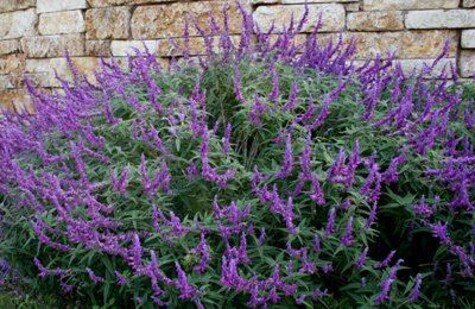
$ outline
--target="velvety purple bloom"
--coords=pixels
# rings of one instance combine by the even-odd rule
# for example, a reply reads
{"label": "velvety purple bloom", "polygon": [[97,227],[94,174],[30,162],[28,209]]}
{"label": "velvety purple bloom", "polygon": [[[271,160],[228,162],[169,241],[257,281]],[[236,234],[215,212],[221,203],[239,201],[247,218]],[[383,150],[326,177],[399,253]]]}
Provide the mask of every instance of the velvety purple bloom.
{"label": "velvety purple bloom", "polygon": [[409,295],[409,301],[412,302],[417,302],[420,297],[421,290],[420,292],[422,281],[422,276],[421,274],[417,274],[414,285]]}
{"label": "velvety purple bloom", "polygon": [[88,272],[89,277],[93,283],[97,284],[98,283],[104,282],[104,278],[95,274],[90,268],[86,268],[87,274]]}
{"label": "velvety purple bloom", "polygon": [[323,206],[326,202],[325,198],[324,193],[321,187],[320,182],[315,174],[311,174],[311,188],[312,190],[310,194],[310,198],[318,205]]}
{"label": "velvety purple bloom", "polygon": [[447,227],[447,223],[444,224],[440,222],[430,225],[433,235],[443,244],[446,245],[450,245],[453,243],[452,242],[449,236]]}
{"label": "velvety purple bloom", "polygon": [[275,63],[273,63],[270,68],[270,73],[272,80],[272,89],[268,97],[270,101],[275,102],[276,102],[280,95],[279,80],[279,76],[276,67]]}
{"label": "velvety purple bloom", "polygon": [[327,222],[325,229],[325,233],[327,236],[333,234],[335,231],[335,224],[336,214],[336,210],[333,206],[328,213],[328,217]]}
{"label": "velvety purple bloom", "polygon": [[380,289],[381,287],[380,293],[376,295],[376,297],[374,301],[376,305],[377,305],[381,304],[389,299],[390,290],[392,285],[396,279],[396,274],[399,269],[402,262],[402,260],[399,260],[396,265],[391,268],[387,276],[380,284]]}
{"label": "velvety purple bloom", "polygon": [[367,260],[367,257],[369,249],[370,248],[366,247],[361,254],[360,254],[355,262],[355,266],[359,269],[363,268]]}
{"label": "velvety purple bloom", "polygon": [[388,266],[396,253],[396,250],[392,250],[384,260],[376,263],[375,266],[375,268],[383,268]]}
{"label": "velvety purple bloom", "polygon": [[292,143],[292,139],[291,134],[287,134],[285,146],[285,149],[283,161],[282,165],[276,176],[278,178],[285,178],[291,175],[293,168],[293,162]]}
{"label": "velvety purple bloom", "polygon": [[370,213],[366,221],[365,228],[366,229],[371,228],[371,227],[374,223],[376,221],[378,206],[376,202],[375,202],[371,208]]}
{"label": "velvety purple bloom", "polygon": [[191,252],[199,256],[199,262],[193,269],[198,272],[201,273],[205,272],[211,260],[211,255],[209,246],[204,233],[202,232],[200,237],[201,237],[199,244]]}
{"label": "velvety purple bloom", "polygon": [[127,284],[129,280],[128,279],[126,276],[117,271],[114,271],[114,273],[116,277],[116,283],[121,286],[123,286]]}
{"label": "velvety purple bloom", "polygon": [[352,244],[354,240],[353,233],[353,221],[354,219],[352,215],[348,220],[346,226],[343,237],[342,237],[340,241],[343,246],[348,246]]}
{"label": "velvety purple bloom", "polygon": [[414,208],[414,212],[419,215],[426,219],[431,217],[434,212],[434,209],[426,203],[424,195],[422,197],[418,203],[412,208]]}
{"label": "velvety purple bloom", "polygon": [[178,277],[175,283],[176,287],[179,289],[180,293],[179,298],[182,299],[194,299],[197,295],[197,291],[195,287],[190,283],[185,272],[183,270],[178,262],[175,262],[175,266],[178,276]]}

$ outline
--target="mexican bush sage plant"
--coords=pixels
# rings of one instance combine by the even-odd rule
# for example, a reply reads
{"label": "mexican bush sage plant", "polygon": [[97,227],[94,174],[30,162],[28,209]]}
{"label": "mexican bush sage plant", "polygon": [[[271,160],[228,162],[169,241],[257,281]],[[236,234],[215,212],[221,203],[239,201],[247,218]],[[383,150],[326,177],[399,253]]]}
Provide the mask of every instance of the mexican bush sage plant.
{"label": "mexican bush sage plant", "polygon": [[222,26],[211,17],[208,31],[196,26],[205,39],[207,55],[190,59],[189,38],[176,46],[183,56],[162,69],[153,54],[138,51],[129,57],[128,66],[122,68],[115,60],[102,61],[92,81],[85,78],[72,66],[73,82],[59,78],[64,91],[51,94],[43,93],[27,81],[36,113],[4,114],[0,122],[0,193],[6,197],[2,204],[0,258],[31,278],[31,288],[41,292],[55,292],[84,304],[149,307],[158,306],[211,308],[218,307],[315,306],[328,308],[364,306],[411,307],[470,307],[475,299],[475,216],[474,85],[460,82],[450,67],[435,76],[434,68],[446,51],[432,64],[408,74],[390,58],[379,57],[358,66],[353,60],[355,42],[325,42],[318,36],[319,23],[303,42],[296,40],[307,18],[292,23],[277,35],[261,31],[246,10],[241,10],[243,24],[240,42],[229,36],[226,15]]}

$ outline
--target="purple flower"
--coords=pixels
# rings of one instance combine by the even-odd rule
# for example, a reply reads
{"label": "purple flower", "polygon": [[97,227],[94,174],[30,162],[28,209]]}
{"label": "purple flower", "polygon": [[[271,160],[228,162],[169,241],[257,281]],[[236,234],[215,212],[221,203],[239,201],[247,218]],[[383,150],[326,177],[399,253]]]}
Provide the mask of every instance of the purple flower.
{"label": "purple flower", "polygon": [[365,229],[369,229],[373,225],[376,220],[378,207],[377,202],[374,202],[374,203],[370,211],[370,213],[368,219],[366,220]]}
{"label": "purple flower", "polygon": [[291,175],[293,167],[293,163],[292,144],[292,138],[290,133],[288,133],[286,139],[285,150],[284,154],[283,163],[278,172],[276,176],[278,178],[285,178]]}
{"label": "purple flower", "polygon": [[392,285],[396,279],[396,274],[400,267],[400,264],[404,261],[400,260],[399,260],[395,266],[391,268],[388,275],[380,284],[380,289],[381,287],[380,293],[376,296],[375,301],[374,301],[376,305],[379,305],[389,299],[389,295],[390,291]]}
{"label": "purple flower", "polygon": [[422,282],[422,276],[421,274],[417,274],[414,285],[409,295],[409,301],[412,302],[417,302],[417,301],[420,297],[420,290]]}
{"label": "purple flower", "polygon": [[293,81],[291,88],[291,89],[287,103],[286,103],[282,109],[284,110],[282,111],[288,111],[293,110],[296,106],[298,102],[298,96],[299,92],[298,83],[295,81]]}
{"label": "purple flower", "polygon": [[440,221],[439,223],[431,224],[430,227],[435,238],[437,238],[442,244],[446,245],[450,245],[453,243],[452,242],[449,236],[447,228],[447,223],[443,224]]}
{"label": "purple flower", "polygon": [[312,192],[311,190],[310,196],[311,200],[315,202],[318,205],[323,206],[326,202],[325,198],[324,193],[320,185],[320,183],[316,175],[312,173],[311,178],[311,186]]}
{"label": "purple flower", "polygon": [[178,276],[178,277],[175,283],[176,287],[179,289],[180,293],[179,298],[182,299],[194,299],[198,294],[198,293],[196,289],[189,281],[185,273],[178,262],[176,261],[175,260],[175,265]]}
{"label": "purple flower", "polygon": [[87,274],[88,272],[89,277],[95,284],[99,283],[104,282],[104,278],[95,274],[90,268],[86,268]]}
{"label": "purple flower", "polygon": [[204,273],[206,270],[210,261],[211,261],[211,255],[209,246],[206,240],[205,234],[202,231],[201,236],[201,238],[199,244],[191,252],[199,256],[200,260],[198,265],[194,266],[194,270],[200,273]]}
{"label": "purple flower", "polygon": [[129,171],[127,167],[125,167],[122,171],[118,179],[116,175],[114,172],[111,176],[111,180],[113,189],[123,195],[126,195],[127,193],[126,189],[128,184],[128,179]]}
{"label": "purple flower", "polygon": [[271,67],[270,68],[270,72],[272,79],[272,89],[268,97],[270,101],[275,102],[277,101],[280,95],[279,82],[279,76],[276,67],[275,63],[272,63]]}
{"label": "purple flower", "polygon": [[396,250],[392,250],[384,260],[376,263],[375,266],[376,269],[387,267],[393,258],[396,253]]}
{"label": "purple flower", "polygon": [[354,239],[353,236],[353,216],[351,216],[347,222],[347,223],[344,234],[340,241],[343,246],[348,246],[352,244]]}
{"label": "purple flower", "polygon": [[336,213],[336,209],[333,207],[329,210],[327,222],[325,229],[325,234],[328,236],[334,233],[335,231],[335,225]]}
{"label": "purple flower", "polygon": [[423,195],[419,202],[412,208],[414,208],[414,212],[419,215],[426,219],[430,218],[434,212],[434,209],[427,204]]}
{"label": "purple flower", "polygon": [[114,273],[116,277],[116,281],[118,285],[123,286],[127,284],[128,282],[128,278],[124,275],[117,271],[114,271]]}
{"label": "purple flower", "polygon": [[369,249],[370,248],[366,247],[361,254],[360,254],[355,262],[355,266],[359,269],[363,268],[366,262]]}

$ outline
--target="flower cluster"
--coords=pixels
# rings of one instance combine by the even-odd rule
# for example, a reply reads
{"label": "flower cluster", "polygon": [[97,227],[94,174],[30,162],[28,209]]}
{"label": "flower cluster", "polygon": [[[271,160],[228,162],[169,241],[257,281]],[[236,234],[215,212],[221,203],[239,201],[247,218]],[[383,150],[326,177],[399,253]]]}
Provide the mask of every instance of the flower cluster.
{"label": "flower cluster", "polygon": [[407,74],[388,57],[381,56],[358,67],[352,60],[356,43],[340,40],[322,44],[318,34],[322,20],[301,44],[297,36],[307,21],[308,11],[277,34],[261,31],[248,12],[241,8],[243,24],[239,43],[230,33],[225,6],[222,26],[211,15],[207,33],[200,24],[195,27],[205,39],[206,55],[198,59],[191,58],[188,24],[182,48],[183,59],[171,59],[170,68],[162,68],[153,54],[137,52],[129,57],[126,70],[113,60],[102,62],[93,80],[88,80],[72,66],[73,82],[59,79],[64,91],[51,94],[42,93],[26,81],[37,112],[12,114],[4,112],[0,120],[0,190],[6,201],[1,205],[0,240],[11,245],[0,253],[0,260],[20,268],[28,251],[29,267],[39,270],[36,286],[48,288],[53,278],[62,292],[93,304],[152,305],[176,307],[191,303],[199,308],[242,304],[250,307],[312,305],[320,303],[324,307],[386,305],[399,308],[408,304],[462,306],[472,300],[475,274],[475,140],[473,104],[475,85],[461,83],[451,71],[445,70],[434,80],[428,80],[435,65]]}

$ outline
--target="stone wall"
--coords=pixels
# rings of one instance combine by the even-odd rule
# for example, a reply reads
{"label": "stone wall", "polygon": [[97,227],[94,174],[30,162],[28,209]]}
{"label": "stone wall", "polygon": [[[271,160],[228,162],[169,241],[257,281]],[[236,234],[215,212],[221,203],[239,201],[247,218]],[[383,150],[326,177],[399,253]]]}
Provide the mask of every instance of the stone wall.
{"label": "stone wall", "polygon": [[[144,43],[166,65],[170,58],[175,52],[168,42],[167,37],[180,37],[188,14],[195,16],[203,28],[207,28],[207,12],[220,16],[223,0],[186,1],[182,0],[0,0],[0,103],[9,108],[21,108],[28,100],[24,87],[23,77],[27,76],[41,87],[52,89],[60,85],[55,79],[55,72],[64,77],[70,76],[63,54],[66,48],[81,71],[90,72],[97,66],[98,56],[124,58],[132,47],[142,48]],[[344,38],[356,37],[358,43],[357,58],[362,60],[392,49],[404,68],[408,69],[434,59],[441,51],[445,40],[450,39],[448,58],[442,61],[440,65],[453,64],[464,78],[473,77],[475,70],[475,0],[309,0],[309,20],[314,23],[322,13],[324,24],[320,29],[323,37],[336,37],[342,31]],[[289,21],[291,16],[299,17],[303,12],[305,0],[244,0],[245,4],[253,13],[257,24],[265,31],[275,19],[277,26]],[[240,15],[232,0],[229,10],[231,32],[238,34],[240,30]],[[192,54],[197,55],[203,52],[203,41],[192,31]],[[312,28],[306,27],[304,33]]]}

